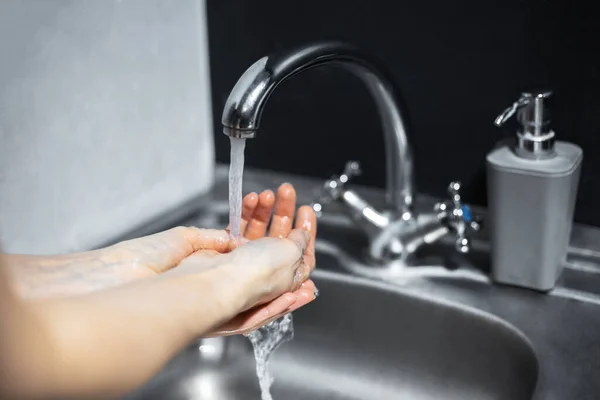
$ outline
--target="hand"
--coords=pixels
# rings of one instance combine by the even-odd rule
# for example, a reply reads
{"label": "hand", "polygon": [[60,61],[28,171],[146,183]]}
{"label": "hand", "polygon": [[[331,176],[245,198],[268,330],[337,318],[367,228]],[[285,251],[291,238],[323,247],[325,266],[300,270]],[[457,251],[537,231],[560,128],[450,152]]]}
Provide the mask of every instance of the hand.
{"label": "hand", "polygon": [[237,243],[231,241],[228,233],[223,230],[214,230],[189,227],[177,227],[163,232],[136,239],[125,241],[103,249],[79,253],[53,256],[2,255],[2,260],[10,279],[10,284],[20,297],[29,298],[65,297],[84,294],[110,288],[141,279],[157,275],[175,267],[184,259],[195,252],[204,249],[224,253],[233,249]]}
{"label": "hand", "polygon": [[[314,244],[316,233],[316,216],[312,208],[308,206],[303,206],[298,209],[294,223],[294,216],[296,209],[296,192],[291,184],[283,184],[278,189],[276,197],[271,190],[264,191],[259,195],[251,193],[244,197],[242,212],[241,233],[246,240],[255,240],[266,236],[269,223],[268,236],[272,238],[282,238],[289,237],[293,223],[296,229],[301,229],[310,232],[309,243],[303,255],[303,267],[297,279],[302,282],[300,287],[292,292],[288,292],[265,304],[251,308],[209,334],[208,336],[218,336],[238,334],[245,334],[309,303],[316,298],[318,291],[311,280],[304,281],[315,267]],[[208,261],[209,257],[217,255],[215,251],[201,251],[185,259],[178,268],[172,271],[181,273],[189,267],[195,270],[211,265]],[[240,257],[240,262],[249,270],[255,270],[254,263],[249,264],[248,259],[253,260],[274,250],[260,247],[256,255]],[[264,287],[267,278],[257,282],[257,287]],[[241,246],[258,245],[258,241]]]}
{"label": "hand", "polygon": [[[292,226],[296,204],[296,194],[292,185],[284,184],[279,187],[276,198],[270,190],[264,191],[259,196],[254,193],[247,195],[243,201],[243,205],[241,231],[245,237],[252,240],[265,236],[270,221],[269,237],[288,237]],[[279,318],[313,301],[318,296],[318,290],[310,279],[301,284],[301,288],[292,293],[287,293],[264,305],[249,310],[241,314],[208,336],[219,336],[237,334],[246,334]],[[307,270],[302,272],[307,278],[315,266],[315,260],[314,249],[317,225],[314,210],[308,206],[303,206],[298,209],[295,226],[310,232],[309,244],[305,251],[304,260]],[[271,220],[271,217],[275,204],[275,210]]]}

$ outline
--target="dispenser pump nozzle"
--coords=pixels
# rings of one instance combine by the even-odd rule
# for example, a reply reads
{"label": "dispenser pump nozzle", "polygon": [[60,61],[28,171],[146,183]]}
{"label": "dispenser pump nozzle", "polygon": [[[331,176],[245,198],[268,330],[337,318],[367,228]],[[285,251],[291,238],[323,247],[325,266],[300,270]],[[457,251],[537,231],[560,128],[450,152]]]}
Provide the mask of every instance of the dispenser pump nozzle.
{"label": "dispenser pump nozzle", "polygon": [[517,133],[518,141],[517,147],[515,150],[517,154],[525,158],[536,159],[549,158],[554,156],[555,133],[550,127],[550,115],[546,101],[553,93],[547,90],[534,91],[523,92],[520,98],[498,116],[495,121],[496,126],[501,126],[516,113],[520,126]]}

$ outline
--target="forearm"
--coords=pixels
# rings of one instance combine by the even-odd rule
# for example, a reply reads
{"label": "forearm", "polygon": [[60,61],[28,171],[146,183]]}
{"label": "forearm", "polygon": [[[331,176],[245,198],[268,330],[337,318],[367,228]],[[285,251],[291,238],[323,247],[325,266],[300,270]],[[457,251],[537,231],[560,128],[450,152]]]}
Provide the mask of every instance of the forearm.
{"label": "forearm", "polygon": [[34,398],[43,394],[45,388],[52,380],[52,360],[54,359],[52,343],[46,329],[37,316],[32,307],[21,301],[12,292],[5,275],[4,265],[0,261],[0,314],[2,318],[0,325],[0,399],[11,399]]}
{"label": "forearm", "polygon": [[96,253],[96,251],[91,251],[89,252],[74,253],[61,255],[36,255],[22,254],[0,253],[2,264],[4,269],[17,270],[22,269],[37,270],[41,271],[70,263],[78,262],[84,262]]}
{"label": "forearm", "polygon": [[221,282],[227,278],[221,270],[213,269],[197,275],[154,279],[71,300],[55,300],[43,302],[36,306],[39,313],[43,315],[49,327],[57,356],[55,365],[51,366],[55,372],[47,392],[62,398],[104,398],[125,393],[146,381],[179,351],[196,338],[235,316],[241,309],[235,288],[230,287],[225,290]]}
{"label": "forearm", "polygon": [[133,261],[122,263],[119,258],[122,254],[117,251],[110,252],[102,250],[95,250],[86,252],[54,256],[38,256],[11,254],[3,254],[4,266],[12,288],[19,297],[29,299],[72,296],[86,294],[102,289],[111,288],[135,280],[141,279],[156,274],[143,266],[136,266]]}
{"label": "forearm", "polygon": [[59,258],[58,256],[42,256],[34,255],[14,254],[2,253],[0,256],[2,263],[2,267],[7,277],[12,281],[31,276],[37,276],[48,269],[47,264],[50,263],[55,264]]}
{"label": "forearm", "polygon": [[74,294],[92,291],[91,285],[95,282],[109,286],[101,278],[101,273],[109,268],[100,256],[99,251],[91,251],[64,255],[52,255],[48,256],[42,255],[1,254],[2,264],[10,284],[17,295],[23,298],[32,298]]}

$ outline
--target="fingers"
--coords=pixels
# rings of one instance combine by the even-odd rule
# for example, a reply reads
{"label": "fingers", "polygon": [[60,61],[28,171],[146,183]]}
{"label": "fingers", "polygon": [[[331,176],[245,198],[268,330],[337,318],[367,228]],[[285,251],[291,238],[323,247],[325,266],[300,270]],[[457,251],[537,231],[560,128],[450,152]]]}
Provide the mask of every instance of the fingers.
{"label": "fingers", "polygon": [[238,315],[233,319],[210,334],[205,337],[226,336],[248,332],[264,325],[266,321],[284,312],[292,306],[297,300],[296,294],[292,293],[286,293],[266,304],[254,308]]}
{"label": "fingers", "polygon": [[228,232],[224,230],[208,229],[193,227],[189,227],[187,228],[181,228],[180,232],[192,246],[194,252],[201,250],[213,250],[219,253],[223,253],[231,251],[234,248],[239,244],[232,240]]}
{"label": "fingers", "polygon": [[313,209],[309,206],[303,206],[298,209],[296,220],[295,228],[307,230],[310,234],[310,242],[304,253],[305,263],[310,267],[311,271],[314,269],[316,263],[315,258],[315,245],[317,226],[316,215]]}
{"label": "fingers", "polygon": [[185,227],[181,226],[148,236],[121,242],[111,247],[106,251],[105,262],[115,262],[111,259],[134,262],[138,265],[144,265],[156,273],[161,273],[174,267],[186,257],[199,250],[210,249],[221,253],[230,251],[235,245],[230,239],[229,233],[224,230],[203,229],[192,227]]}
{"label": "fingers", "polygon": [[316,299],[318,290],[312,281],[308,280],[303,284],[301,288],[291,293],[287,293],[268,303],[245,312],[239,315],[229,322],[206,337],[223,336],[238,334],[247,334],[277,319],[310,303]]}
{"label": "fingers", "polygon": [[253,216],[256,208],[259,202],[259,197],[257,193],[251,192],[244,197],[242,203],[242,212],[240,228],[240,232],[243,234],[245,231],[249,222]]}
{"label": "fingers", "polygon": [[297,296],[297,300],[286,309],[281,315],[292,312],[314,301],[317,297],[318,292],[315,287],[315,291],[310,290],[306,289],[299,289],[298,291],[294,292]]}
{"label": "fingers", "polygon": [[275,200],[275,196],[271,190],[265,190],[258,197],[258,203],[253,214],[247,222],[245,233],[245,237],[251,240],[264,237],[270,220]]}
{"label": "fingers", "polygon": [[[276,307],[271,308],[268,313],[257,313],[247,320],[245,324],[238,329],[239,333],[243,334],[247,334],[282,317],[283,316],[300,308],[310,303],[316,299],[318,291],[313,282],[308,280],[303,287],[292,293],[288,293],[284,295],[293,294],[296,300],[284,309],[279,309],[283,302]],[[272,302],[278,302],[280,298],[278,298]]]}
{"label": "fingers", "polygon": [[255,329],[265,324],[266,321],[276,318],[294,304],[298,300],[298,296],[294,293],[285,293],[285,294],[270,302],[256,310],[240,328],[242,330]]}
{"label": "fingers", "polygon": [[296,205],[296,192],[293,186],[288,183],[283,183],[278,189],[276,199],[276,203],[274,215],[273,215],[270,228],[269,236],[274,237],[286,237],[292,229],[293,222]]}
{"label": "fingers", "polygon": [[302,289],[310,291],[314,293],[318,291],[313,281],[309,279],[310,280],[308,280],[302,284],[300,289]]}

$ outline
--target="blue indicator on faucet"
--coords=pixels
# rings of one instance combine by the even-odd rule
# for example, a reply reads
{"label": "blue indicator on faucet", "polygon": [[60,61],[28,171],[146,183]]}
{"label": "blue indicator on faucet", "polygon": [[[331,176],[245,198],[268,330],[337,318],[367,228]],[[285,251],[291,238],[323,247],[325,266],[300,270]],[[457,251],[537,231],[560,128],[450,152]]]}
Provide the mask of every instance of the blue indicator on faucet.
{"label": "blue indicator on faucet", "polygon": [[470,223],[472,219],[472,215],[470,207],[466,205],[462,205],[461,209],[462,211],[463,216],[463,220],[468,223]]}

